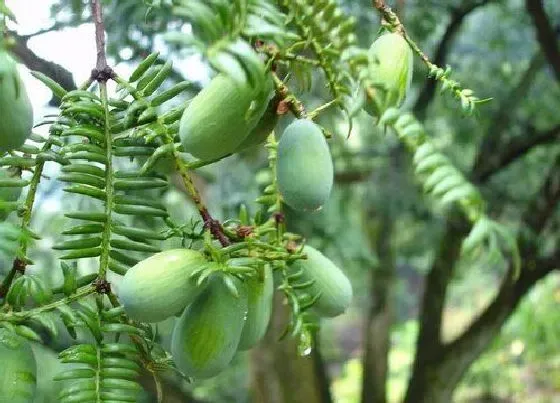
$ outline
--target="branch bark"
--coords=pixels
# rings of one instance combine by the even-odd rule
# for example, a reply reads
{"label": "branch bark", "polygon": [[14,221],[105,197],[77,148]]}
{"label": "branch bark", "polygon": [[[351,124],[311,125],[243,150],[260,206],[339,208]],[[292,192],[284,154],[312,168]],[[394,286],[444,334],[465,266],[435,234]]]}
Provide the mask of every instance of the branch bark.
{"label": "branch bark", "polygon": [[[469,231],[469,225],[466,219],[461,216],[454,214],[448,218],[443,238],[431,269],[426,279],[426,287],[424,291],[419,323],[419,333],[417,338],[415,358],[413,363],[412,376],[410,380],[404,402],[409,403],[432,402],[429,398],[432,386],[438,384],[437,379],[438,375],[437,368],[443,357],[443,346],[441,336],[443,313],[448,286],[453,274],[454,265],[460,254],[462,240]],[[445,400],[434,400],[433,403],[443,403]]]}
{"label": "branch bark", "polygon": [[[62,86],[65,90],[69,91],[77,89],[72,73],[60,65],[54,62],[46,60],[36,55],[28,46],[27,38],[20,36],[14,32],[10,32],[10,36],[14,38],[16,44],[11,49],[14,55],[29,69],[41,72]],[[53,98],[50,103],[52,105],[57,105],[58,101]]]}
{"label": "branch bark", "polygon": [[528,129],[528,134],[520,138],[514,138],[507,144],[501,147],[501,151],[493,156],[481,161],[474,171],[472,177],[474,181],[482,183],[488,181],[490,177],[518,159],[524,156],[532,149],[537,146],[555,142],[560,138],[560,124],[547,130],[536,132],[532,129]]}
{"label": "branch bark", "polygon": [[[395,257],[392,244],[393,234],[393,219],[386,213],[379,218],[376,228],[371,228],[369,236],[372,247],[378,255],[379,264],[370,270],[370,305],[365,322],[364,349],[362,364],[363,372],[361,399],[361,403],[386,403],[387,399],[388,356],[390,348],[390,341],[391,327],[393,322],[391,300],[395,274]],[[371,222],[375,220],[371,216],[367,221]]]}
{"label": "branch bark", "polygon": [[[467,16],[475,10],[491,2],[493,0],[482,0],[468,3],[461,7],[453,10],[451,15],[451,19],[437,47],[433,63],[443,67],[446,63],[447,57],[450,51],[453,40],[463,24]],[[424,118],[427,108],[435,96],[437,81],[433,79],[427,79],[417,99],[413,108],[414,113],[420,118]]]}
{"label": "branch bark", "polygon": [[275,295],[275,303],[269,328],[263,340],[251,350],[251,355],[252,401],[262,403],[331,403],[328,378],[319,348],[315,348],[311,356],[300,356],[297,351],[297,341],[293,338],[288,338],[282,341],[278,341],[278,337],[284,330],[289,313],[288,306],[283,303],[283,295],[277,291]]}
{"label": "branch bark", "polygon": [[542,0],[526,0],[525,2],[526,8],[531,17],[536,30],[537,39],[543,52],[552,68],[558,82],[560,85],[560,50],[554,29],[545,12]]}
{"label": "branch bark", "polygon": [[[560,250],[543,259],[537,256],[537,239],[560,202],[560,155],[558,155],[547,175],[541,188],[527,208],[523,218],[524,226],[530,229],[531,233],[523,232],[518,241],[521,246],[523,267],[518,278],[514,279],[514,268],[510,267],[494,300],[463,334],[449,344],[436,346],[433,352],[422,343],[430,343],[427,339],[422,340],[423,328],[427,323],[439,321],[438,338],[441,325],[441,315],[434,319],[425,317],[433,312],[429,311],[427,306],[423,307],[421,325],[413,371],[405,399],[407,403],[441,403],[450,401],[455,387],[468,368],[485,349],[498,332],[505,321],[513,312],[523,297],[535,283],[560,266]],[[428,277],[425,298],[435,301],[445,299],[445,290],[436,289],[438,282],[448,283],[450,278],[441,279],[436,277],[435,263]],[[452,271],[454,259],[445,266],[449,275]],[[426,296],[430,292],[430,288],[439,294],[430,298]],[[453,240],[447,235],[443,246]]]}
{"label": "branch bark", "polygon": [[99,72],[107,68],[107,62],[105,48],[105,29],[103,19],[103,13],[102,6],[99,0],[91,0],[91,9],[92,17],[95,27],[96,48],[97,54],[97,60],[96,67]]}

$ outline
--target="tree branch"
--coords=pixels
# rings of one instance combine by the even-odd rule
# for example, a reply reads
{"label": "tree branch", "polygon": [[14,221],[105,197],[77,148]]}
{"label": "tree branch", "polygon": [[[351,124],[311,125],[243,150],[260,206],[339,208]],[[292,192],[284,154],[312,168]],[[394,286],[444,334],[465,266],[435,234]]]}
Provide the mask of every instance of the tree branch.
{"label": "tree branch", "polygon": [[[535,283],[553,271],[560,268],[560,249],[545,258],[537,258],[537,237],[543,230],[548,220],[554,213],[556,207],[560,201],[560,153],[549,171],[541,188],[527,208],[522,220],[533,233],[529,236],[522,232],[518,241],[522,246],[521,251],[522,255],[523,267],[518,278],[514,278],[515,268],[511,264],[496,296],[493,301],[478,318],[474,320],[467,330],[452,342],[445,346],[443,355],[444,365],[456,366],[459,361],[465,370],[486,347],[499,330],[505,321],[509,317],[525,294],[530,290]],[[465,371],[460,371],[455,374],[459,379]]]}
{"label": "tree branch", "polygon": [[[439,66],[445,66],[447,57],[450,50],[452,42],[463,23],[468,15],[478,8],[491,2],[493,0],[482,0],[468,3],[459,8],[454,9],[451,14],[451,19],[437,47],[433,63]],[[420,117],[424,116],[427,108],[434,97],[436,92],[437,80],[433,79],[427,79],[417,99],[413,108],[414,114]]]}
{"label": "tree branch", "polygon": [[560,85],[560,51],[554,29],[547,16],[543,6],[542,0],[526,0],[525,4],[526,8],[532,19],[536,30],[537,38],[541,48],[553,70],[557,81]]}
{"label": "tree branch", "polygon": [[82,24],[84,22],[82,21],[62,22],[58,21],[53,24],[47,28],[41,29],[35,32],[29,34],[21,35],[20,36],[23,40],[27,41],[32,38],[38,36],[48,33],[61,30],[62,29],[70,27],[76,27]]}
{"label": "tree branch", "polygon": [[507,144],[500,148],[501,151],[493,156],[481,161],[487,161],[476,166],[473,172],[472,177],[474,181],[481,183],[487,182],[490,177],[513,162],[522,157],[533,148],[537,146],[554,142],[560,138],[560,124],[548,130],[537,132],[532,129],[528,129],[528,134],[520,138],[514,138]]}
{"label": "tree branch", "polygon": [[529,205],[523,217],[523,221],[530,230],[536,235],[540,233],[544,228],[548,219],[553,215],[556,207],[560,201],[560,154],[558,154],[540,190]]}
{"label": "tree branch", "polygon": [[[422,313],[422,318],[412,376],[406,395],[405,402],[449,401],[454,388],[468,368],[485,349],[524,296],[536,282],[560,266],[560,250],[542,260],[537,257],[538,247],[538,236],[545,226],[549,218],[553,215],[560,200],[560,153],[548,174],[541,188],[527,208],[523,220],[533,233],[522,232],[519,238],[523,267],[520,274],[516,279],[514,265],[510,264],[496,297],[478,318],[473,321],[469,328],[453,341],[444,345],[431,342],[429,350],[423,343],[429,342],[429,337],[438,337],[441,326],[440,311],[455,260],[450,260],[439,272],[435,263],[429,275],[424,296],[425,300]],[[442,250],[451,242],[459,242],[463,238],[448,229],[442,246]],[[432,292],[440,293],[436,297],[426,298]],[[425,317],[431,314],[438,314],[437,319]],[[440,250],[436,263],[444,256]],[[437,274],[446,276],[442,280]],[[438,282],[444,285],[438,289]],[[423,400],[419,400],[417,396],[423,396]],[[429,324],[431,329],[424,329]],[[430,304],[425,303],[428,298]]]}
{"label": "tree branch", "polygon": [[[443,372],[450,376],[449,382],[458,382],[468,368],[487,347],[494,337],[498,334],[499,330],[516,308],[522,299],[536,283],[558,267],[560,254],[557,250],[555,255],[542,260],[547,263],[540,266],[541,260],[526,261],[526,264],[517,280],[512,281],[514,269],[510,268],[503,280],[497,295],[492,302],[461,336],[445,346],[443,356]],[[555,260],[557,264],[549,264]],[[537,268],[527,267],[533,265]]]}
{"label": "tree branch", "polygon": [[[18,35],[14,32],[10,32],[10,36],[15,39],[15,45],[11,48],[11,52],[29,69],[41,72],[62,86],[65,90],[70,91],[76,89],[76,85],[72,73],[60,65],[37,56],[28,46],[26,38]],[[51,106],[58,103],[51,100]]]}
{"label": "tree branch", "polygon": [[428,362],[437,360],[442,347],[441,336],[441,329],[447,289],[452,277],[454,265],[460,254],[462,240],[468,232],[470,225],[462,216],[456,214],[448,218],[446,230],[444,231],[445,237],[440,243],[440,247],[430,271],[426,279],[426,287],[424,291],[420,317],[420,325],[417,343],[416,359],[414,363],[415,371],[419,370]]}
{"label": "tree branch", "polygon": [[502,159],[501,155],[509,146],[499,147],[506,131],[510,124],[513,114],[512,112],[525,97],[538,73],[544,64],[544,59],[541,52],[537,52],[532,58],[527,68],[515,86],[504,99],[503,103],[493,118],[483,138],[474,163],[471,176],[475,181],[481,181],[484,177],[487,179],[501,167],[506,166],[500,163]]}

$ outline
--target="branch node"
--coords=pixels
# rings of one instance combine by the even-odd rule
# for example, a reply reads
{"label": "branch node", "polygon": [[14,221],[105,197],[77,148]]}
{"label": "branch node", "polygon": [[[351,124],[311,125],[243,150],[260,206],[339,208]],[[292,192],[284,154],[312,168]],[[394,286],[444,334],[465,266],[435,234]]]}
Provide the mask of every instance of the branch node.
{"label": "branch node", "polygon": [[95,291],[99,294],[110,294],[111,292],[111,286],[109,282],[105,279],[101,278],[98,278],[91,284],[95,287]]}
{"label": "branch node", "polygon": [[106,82],[110,79],[115,79],[117,76],[113,69],[111,67],[107,66],[106,67],[100,70],[96,68],[92,69],[90,77],[90,80],[100,82]]}

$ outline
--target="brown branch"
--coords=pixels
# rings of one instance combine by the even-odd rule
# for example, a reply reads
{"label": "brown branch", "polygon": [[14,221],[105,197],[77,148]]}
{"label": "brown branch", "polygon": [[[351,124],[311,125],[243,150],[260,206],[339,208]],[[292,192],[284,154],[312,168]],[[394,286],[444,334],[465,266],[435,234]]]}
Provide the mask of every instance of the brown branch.
{"label": "brown branch", "polygon": [[91,79],[100,82],[106,82],[108,79],[115,78],[115,72],[108,66],[107,62],[105,44],[105,30],[101,0],[91,0],[91,9],[92,17],[95,27],[96,49],[97,55],[96,68],[92,70]]}
{"label": "brown branch", "polygon": [[[537,282],[559,267],[560,258],[558,250],[555,255],[539,260],[527,260],[518,279],[514,282],[512,278],[514,269],[510,269],[504,278],[497,295],[491,303],[463,334],[452,342],[445,346],[442,363],[442,372],[448,376],[447,381],[454,383],[458,382],[470,364],[474,362],[498,333],[501,327],[514,311],[522,299]],[[535,266],[534,269],[528,266]]]}
{"label": "brown branch", "polygon": [[[27,39],[13,32],[8,33],[14,40],[14,45],[10,50],[25,66],[31,70],[38,71],[44,74],[62,86],[65,90],[70,91],[76,89],[76,85],[72,73],[60,65],[37,56],[28,46]],[[57,105],[58,101],[53,98],[50,103],[52,105]]]}
{"label": "brown branch", "polygon": [[[549,171],[541,188],[527,208],[522,220],[533,233],[528,236],[523,232],[519,237],[518,243],[522,245],[522,255],[523,267],[518,278],[514,279],[515,270],[512,263],[503,280],[497,295],[492,302],[478,318],[474,320],[466,331],[445,347],[444,361],[450,361],[463,361],[465,368],[483,351],[505,321],[514,310],[523,297],[537,281],[544,277],[554,270],[560,268],[560,250],[544,258],[537,258],[537,237],[545,227],[547,221],[554,213],[556,207],[560,201],[560,153]],[[463,375],[461,371],[457,376]]]}
{"label": "brown branch", "polygon": [[532,19],[536,30],[537,38],[541,48],[553,70],[556,77],[557,82],[560,83],[560,51],[554,29],[547,16],[543,6],[542,0],[526,0],[525,4],[526,8]]}
{"label": "brown branch", "polygon": [[[482,314],[472,322],[468,329],[452,342],[444,345],[430,341],[430,337],[439,339],[441,326],[441,309],[456,257],[452,256],[443,266],[443,270],[438,271],[437,263],[442,261],[445,256],[440,252],[428,277],[424,297],[429,299],[431,305],[424,303],[412,376],[404,402],[432,401],[437,394],[445,397],[441,401],[449,401],[449,394],[468,368],[498,333],[499,329],[515,309],[520,301],[536,282],[560,266],[559,251],[543,259],[537,258],[538,236],[545,227],[548,220],[554,213],[560,199],[560,154],[548,173],[543,185],[527,208],[523,220],[532,233],[522,232],[519,238],[523,267],[517,279],[514,278],[515,269],[512,262],[494,300]],[[451,243],[460,243],[462,236],[447,229],[442,247],[442,251]],[[426,315],[437,315],[435,319]],[[424,400],[419,400],[418,396],[423,396]],[[447,276],[440,278],[437,274]],[[439,289],[437,284],[443,284]],[[430,324],[430,329],[424,329]]]}
{"label": "brown branch", "polygon": [[20,37],[26,41],[34,37],[42,35],[48,33],[61,30],[62,29],[72,27],[76,27],[85,22],[78,19],[78,21],[66,22],[57,22],[47,28],[41,29],[35,32],[28,34],[21,35]]}
{"label": "brown branch", "polygon": [[544,64],[544,59],[539,51],[532,58],[527,68],[523,73],[517,83],[506,96],[501,106],[493,118],[491,123],[488,128],[480,146],[473,166],[471,177],[476,181],[483,181],[483,177],[487,179],[499,169],[505,165],[499,163],[502,159],[501,152],[507,152],[508,146],[500,147],[501,142],[510,125],[513,116],[513,112],[525,97],[538,74]]}
{"label": "brown branch", "polygon": [[[482,0],[480,1],[470,2],[459,8],[454,9],[451,14],[451,19],[437,47],[433,63],[439,66],[445,66],[447,57],[451,49],[451,45],[456,35],[460,30],[463,23],[468,15],[478,8],[492,2],[492,0]],[[433,79],[427,79],[417,99],[413,108],[414,113],[419,116],[424,116],[427,108],[434,97],[436,92],[437,80]]]}
{"label": "brown branch", "polygon": [[6,296],[17,273],[24,273],[26,266],[26,261],[19,258],[14,259],[12,267],[0,285],[0,298],[4,298]]}
{"label": "brown branch", "polygon": [[552,216],[560,200],[560,154],[558,154],[540,190],[529,205],[523,217],[523,221],[530,230],[536,235],[540,233],[544,228],[548,219]]}
{"label": "brown branch", "polygon": [[528,129],[528,134],[520,138],[514,138],[507,144],[500,148],[500,152],[487,158],[485,163],[479,165],[473,172],[472,177],[474,181],[481,183],[487,182],[490,177],[518,159],[525,155],[536,146],[542,145],[555,142],[560,138],[560,124],[550,129],[536,133],[534,130]]}
{"label": "brown branch", "polygon": [[422,303],[421,318],[418,340],[418,346],[423,346],[417,353],[417,358],[420,364],[425,360],[430,360],[435,358],[434,352],[440,350],[441,346],[441,328],[447,288],[453,273],[454,263],[459,257],[461,248],[462,240],[468,233],[470,229],[470,225],[465,218],[456,213],[448,218],[445,234],[445,238],[440,242],[440,246],[431,269],[426,279],[426,286]]}
{"label": "brown branch", "polygon": [[97,70],[102,71],[107,67],[107,62],[105,48],[105,31],[103,19],[103,13],[102,9],[101,0],[91,0],[91,9],[92,17],[95,27],[96,46],[97,54],[97,61],[96,66]]}

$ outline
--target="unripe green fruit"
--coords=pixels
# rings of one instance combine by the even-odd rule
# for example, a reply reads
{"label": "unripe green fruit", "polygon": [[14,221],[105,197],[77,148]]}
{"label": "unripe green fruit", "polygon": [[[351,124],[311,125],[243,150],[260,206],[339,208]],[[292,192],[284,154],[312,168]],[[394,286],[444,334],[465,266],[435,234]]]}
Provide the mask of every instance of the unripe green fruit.
{"label": "unripe green fruit", "polygon": [[234,296],[219,276],[214,276],[208,286],[192,304],[188,306],[176,323],[172,334],[171,351],[177,367],[187,375],[196,378],[208,378],[214,376],[227,367],[236,353],[247,313],[247,295],[245,285],[238,281],[235,283],[239,292],[239,297]]}
{"label": "unripe green fruit", "polygon": [[188,249],[171,249],[156,254],[138,263],[127,271],[119,288],[118,295],[127,315],[132,319],[143,322],[159,322],[181,311],[199,295],[201,289],[191,277],[193,271],[209,264],[200,252]]}
{"label": "unripe green fruit", "polygon": [[24,144],[25,140],[30,136],[33,123],[33,112],[31,104],[22,81],[17,70],[15,62],[10,58],[6,52],[0,49],[0,153],[12,150],[17,148]]}
{"label": "unripe green fruit", "polygon": [[[0,187],[0,202],[4,201],[5,202],[13,202],[17,201],[20,196],[22,191],[22,187]],[[11,178],[15,176],[11,172],[6,169],[0,168],[0,180],[5,179]],[[0,221],[4,220],[8,215],[10,211],[5,211],[0,209]]]}
{"label": "unripe green fruit", "polygon": [[369,114],[375,117],[380,117],[386,109],[393,107],[399,107],[403,102],[410,87],[413,71],[413,54],[410,47],[402,35],[395,33],[388,33],[381,36],[373,42],[368,52],[370,89],[373,91],[373,97],[368,97],[365,109]]}
{"label": "unripe green fruit", "polygon": [[291,266],[293,272],[303,271],[302,277],[298,282],[314,281],[312,285],[301,290],[303,292],[313,296],[320,294],[320,296],[311,309],[320,316],[329,317],[333,317],[344,313],[351,303],[353,293],[351,283],[344,273],[329,259],[320,252],[309,246],[304,246],[303,253],[307,255],[307,259],[296,260]]}
{"label": "unripe green fruit", "polygon": [[236,151],[237,152],[256,146],[264,142],[268,136],[274,129],[278,122],[278,112],[277,114],[278,100],[274,97],[269,103],[263,115],[249,134],[237,148]]}
{"label": "unripe green fruit", "polygon": [[36,362],[30,344],[24,339],[6,329],[0,328],[0,402],[13,403],[29,403],[33,402],[36,389]]}
{"label": "unripe green fruit", "polygon": [[256,124],[266,108],[266,101],[262,102],[263,94],[263,89],[256,90],[247,83],[240,83],[224,75],[217,75],[191,102],[182,115],[179,132],[183,146],[185,151],[200,159],[207,160],[217,159],[235,151]]}
{"label": "unripe green fruit", "polygon": [[283,197],[285,203],[297,210],[312,211],[319,209],[325,203],[329,196],[333,185],[333,166],[329,148],[320,128],[310,120],[302,119],[295,121],[288,126],[281,137],[278,147],[277,175],[279,190]]}
{"label": "unripe green fruit", "polygon": [[241,350],[247,350],[259,342],[265,334],[269,324],[272,312],[274,288],[272,268],[267,265],[259,277],[253,278],[247,281],[248,305],[248,311],[246,321],[242,333],[238,349]]}

